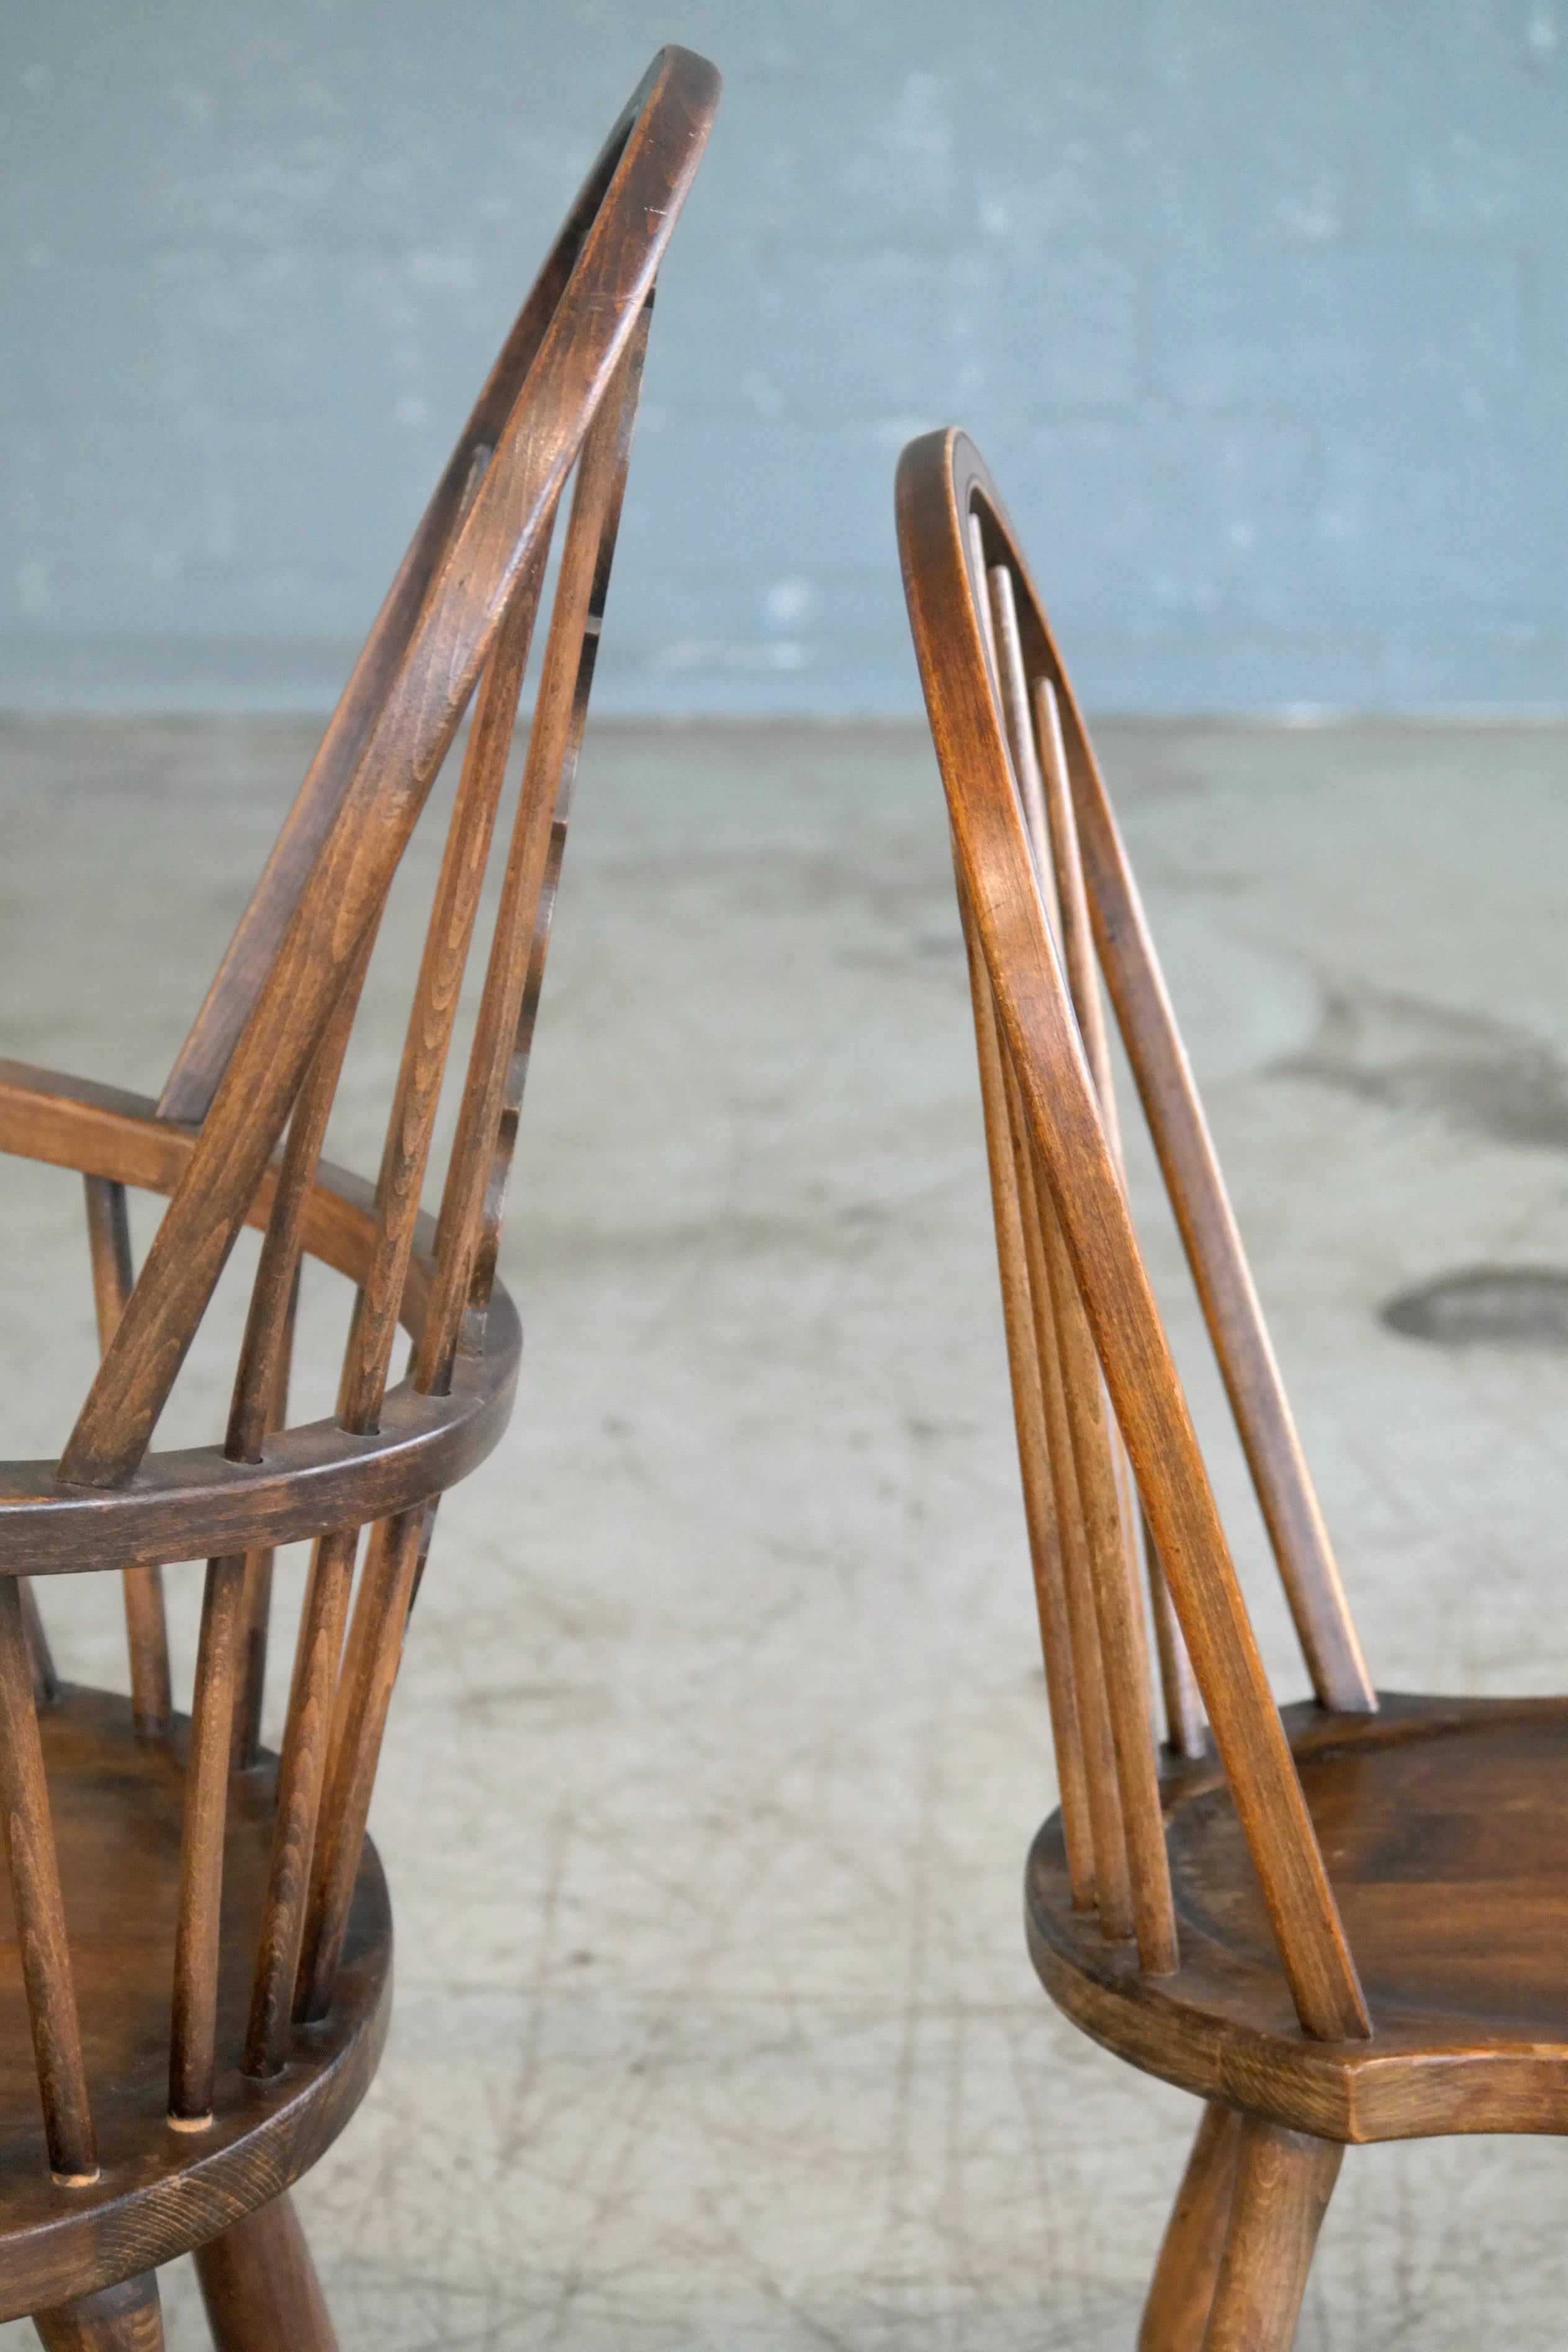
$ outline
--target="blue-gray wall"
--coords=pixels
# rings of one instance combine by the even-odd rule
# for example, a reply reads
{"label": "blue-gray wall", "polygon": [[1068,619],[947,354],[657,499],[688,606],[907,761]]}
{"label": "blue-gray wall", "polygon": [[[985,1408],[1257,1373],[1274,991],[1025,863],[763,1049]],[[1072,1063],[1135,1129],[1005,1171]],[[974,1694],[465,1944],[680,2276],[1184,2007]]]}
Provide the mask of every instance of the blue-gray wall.
{"label": "blue-gray wall", "polygon": [[1545,0],[883,0],[883,5],[666,0],[13,0],[0,40],[0,701],[37,705],[279,707],[329,701],[480,375],[586,159],[658,39],[677,37],[713,56],[728,79],[719,128],[668,264],[602,675],[605,699],[624,710],[890,712],[917,708],[890,530],[891,467],[904,437],[936,422],[966,423],[999,473],[1089,699],[1120,709],[1568,705],[1568,14]]}

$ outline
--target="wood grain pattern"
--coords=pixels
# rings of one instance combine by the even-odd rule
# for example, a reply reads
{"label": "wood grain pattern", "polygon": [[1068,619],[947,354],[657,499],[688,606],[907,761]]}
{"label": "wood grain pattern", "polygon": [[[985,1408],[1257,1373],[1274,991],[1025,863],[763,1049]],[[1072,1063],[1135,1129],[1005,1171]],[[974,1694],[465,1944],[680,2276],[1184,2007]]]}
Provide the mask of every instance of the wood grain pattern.
{"label": "wood grain pattern", "polygon": [[1204,2352],[1289,2352],[1313,2251],[1342,2158],[1343,2148],[1247,2116],[1237,2130],[1230,2216],[1207,2328],[1203,2339]]}
{"label": "wood grain pattern", "polygon": [[[1264,2114],[1291,2128],[1352,2144],[1468,2132],[1568,2133],[1568,2012],[1562,1999],[1560,1889],[1568,1832],[1556,1795],[1568,1755],[1568,1701],[1415,1698],[1384,1693],[1377,1716],[1328,1714],[1311,1702],[1284,1709],[1285,1727],[1327,1839],[1368,1799],[1363,1838],[1335,1875],[1348,1932],[1364,1970],[1375,2035],[1332,2043],[1303,2036],[1274,1956],[1268,1912],[1237,1861],[1245,1846],[1218,1759],[1168,1765],[1163,1785],[1182,1951],[1181,1971],[1165,1980],[1144,1978],[1129,1946],[1106,1944],[1074,1909],[1058,1822],[1042,1826],[1027,1864],[1026,1916],[1033,1962],[1055,2001],[1090,2036],[1126,2060],[1195,2095]],[[1414,1822],[1446,1861],[1440,1879],[1412,1875],[1402,1848]],[[1504,1806],[1526,1832],[1500,1877],[1489,1874],[1499,1812]],[[1485,1935],[1489,1906],[1510,1921],[1508,1938]]]}
{"label": "wood grain pattern", "polygon": [[1140,2327],[1137,2352],[1201,2352],[1228,2226],[1241,2119],[1237,2112],[1212,2101],[1205,2106],[1163,2238]]}
{"label": "wood grain pattern", "polygon": [[195,2250],[195,2262],[216,2352],[337,2352],[337,2338],[291,2198],[285,2192]]}
{"label": "wood grain pattern", "polygon": [[155,2273],[147,2273],[55,2309],[36,2315],[34,2322],[45,2352],[163,2352],[163,2339],[160,2297]]}

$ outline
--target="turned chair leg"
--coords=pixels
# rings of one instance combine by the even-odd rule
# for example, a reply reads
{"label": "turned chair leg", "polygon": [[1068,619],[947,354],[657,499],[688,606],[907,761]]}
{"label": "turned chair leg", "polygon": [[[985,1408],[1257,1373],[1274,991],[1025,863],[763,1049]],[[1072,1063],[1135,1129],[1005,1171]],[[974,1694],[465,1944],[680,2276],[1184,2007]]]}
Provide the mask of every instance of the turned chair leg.
{"label": "turned chair leg", "polygon": [[1163,2240],[1138,2337],[1138,2352],[1201,2352],[1227,2228],[1242,2117],[1236,2111],[1211,2102],[1205,2107],[1191,2153]]}
{"label": "turned chair leg", "polygon": [[153,2272],[34,2316],[34,2324],[46,2352],[163,2352],[163,2337],[156,2273]]}
{"label": "turned chair leg", "polygon": [[289,2196],[285,2192],[195,2250],[195,2262],[216,2352],[337,2352],[337,2341],[310,2252]]}
{"label": "turned chair leg", "polygon": [[1247,2116],[1238,2132],[1231,2211],[1202,2352],[1289,2352],[1314,2248],[1343,2155],[1342,2146]]}

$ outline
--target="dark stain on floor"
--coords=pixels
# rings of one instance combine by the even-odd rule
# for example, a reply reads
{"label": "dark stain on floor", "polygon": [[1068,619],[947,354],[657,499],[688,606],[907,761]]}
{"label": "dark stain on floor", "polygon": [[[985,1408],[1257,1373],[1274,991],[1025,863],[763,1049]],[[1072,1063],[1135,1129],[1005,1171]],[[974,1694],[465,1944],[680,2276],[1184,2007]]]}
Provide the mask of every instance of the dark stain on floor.
{"label": "dark stain on floor", "polygon": [[1382,1306],[1378,1319],[1398,1334],[1450,1349],[1486,1345],[1533,1350],[1568,1351],[1568,1270],[1542,1266],[1482,1265],[1453,1271],[1399,1293]]}
{"label": "dark stain on floor", "polygon": [[1307,1047],[1272,1066],[1278,1075],[1305,1078],[1388,1108],[1435,1116],[1460,1133],[1503,1145],[1568,1152],[1568,1070],[1550,1045],[1506,1022],[1435,1004],[1415,997],[1330,988],[1318,1033]]}

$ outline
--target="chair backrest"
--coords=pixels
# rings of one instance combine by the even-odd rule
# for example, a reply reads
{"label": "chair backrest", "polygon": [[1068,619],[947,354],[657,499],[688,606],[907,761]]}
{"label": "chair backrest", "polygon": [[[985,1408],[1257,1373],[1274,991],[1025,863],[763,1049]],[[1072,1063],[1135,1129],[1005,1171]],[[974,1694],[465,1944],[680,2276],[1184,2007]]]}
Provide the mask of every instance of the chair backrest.
{"label": "chair backrest", "polygon": [[1076,702],[1012,527],[973,445],[952,431],[910,443],[898,468],[898,523],[908,607],[950,814],[973,996],[1016,1419],[1073,1895],[1110,1937],[1133,1934],[1143,1969],[1167,1973],[1180,1962],[1161,1806],[1139,1552],[1145,1549],[1171,1748],[1194,1754],[1205,1740],[1193,1678],[1229,1782],[1303,2030],[1325,2039],[1365,2035],[1368,2018],[1279,1716],[1269,1689],[1128,1208],[1100,990],[1104,975],[1317,1697],[1324,1707],[1360,1715],[1376,1706],[1126,853]]}
{"label": "chair backrest", "polygon": [[[160,1563],[209,1555],[189,1735],[171,2035],[170,2119],[198,2128],[212,2110],[227,1775],[256,1758],[273,1544],[314,1536],[279,1779],[274,1842],[244,2066],[263,2076],[283,2064],[291,2022],[325,2013],[347,1924],[392,1684],[440,1491],[484,1453],[503,1426],[517,1361],[517,1322],[494,1280],[500,1220],[626,468],[656,275],[712,123],[719,78],[703,58],[668,47],[655,60],[601,152],[503,349],[409,549],[157,1109],[89,1087],[21,1086],[11,1096],[12,1147],[83,1169],[102,1356],[49,1493],[13,1476],[10,1562],[37,1568],[123,1566],[137,1727],[155,1738],[170,1727],[171,1694]],[[51,2166],[67,2179],[93,2174],[93,2134],[29,1681],[47,1702],[53,1675],[27,1580],[0,1572],[0,1779]],[[374,1195],[321,1161],[323,1139],[380,918],[404,849],[471,700],[474,704]],[[420,1213],[454,1024],[495,833],[558,508],[575,471],[509,845],[437,1221]],[[241,1226],[264,1228],[220,1461],[147,1453],[157,1422]],[[334,1424],[287,1430],[289,1357],[301,1255],[325,1255],[357,1285]],[[132,1277],[125,1177],[173,1194],[139,1274]],[[415,1339],[409,1379],[389,1390],[390,1356],[400,1321]]]}

